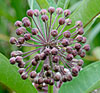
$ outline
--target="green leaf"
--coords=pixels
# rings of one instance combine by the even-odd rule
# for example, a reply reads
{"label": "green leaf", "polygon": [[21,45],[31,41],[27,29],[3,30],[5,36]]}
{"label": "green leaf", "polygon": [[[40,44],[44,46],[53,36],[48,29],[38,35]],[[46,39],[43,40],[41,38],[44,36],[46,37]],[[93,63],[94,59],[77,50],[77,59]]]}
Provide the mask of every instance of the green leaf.
{"label": "green leaf", "polygon": [[54,0],[47,0],[50,6],[55,7],[56,9],[56,4]]}
{"label": "green leaf", "polygon": [[58,0],[57,7],[61,7],[63,9],[67,9],[69,4],[70,0]]}
{"label": "green leaf", "polygon": [[47,0],[36,0],[41,9],[47,9],[48,11],[49,5],[49,4]]}
{"label": "green leaf", "polygon": [[68,27],[65,28],[67,29],[71,27],[74,26],[76,21],[81,20],[83,23],[84,28],[97,16],[100,12],[100,0],[83,0],[79,7],[74,11],[70,17],[71,20],[72,18],[72,25]]}
{"label": "green leaf", "polygon": [[98,62],[96,62],[91,64],[84,68],[83,69],[79,74],[79,76],[74,79],[70,82],[64,83],[61,87],[59,91],[59,93],[89,93],[95,89],[98,88],[100,88],[100,61]]}
{"label": "green leaf", "polygon": [[16,66],[12,66],[9,62],[7,58],[1,54],[0,55],[0,82],[4,84],[8,87],[15,91],[17,93],[37,93],[37,92],[35,88],[30,81],[31,80],[26,79],[28,80],[22,80],[18,72],[18,70]]}

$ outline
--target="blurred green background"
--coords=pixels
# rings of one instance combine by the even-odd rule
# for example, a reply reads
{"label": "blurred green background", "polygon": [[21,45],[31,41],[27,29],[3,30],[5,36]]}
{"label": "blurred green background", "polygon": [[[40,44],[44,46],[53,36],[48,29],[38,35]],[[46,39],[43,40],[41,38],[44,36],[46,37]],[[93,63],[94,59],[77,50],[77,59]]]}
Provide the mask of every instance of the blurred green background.
{"label": "blurred green background", "polygon": [[[15,33],[14,32],[16,28],[14,26],[14,22],[17,20],[21,20],[22,18],[22,17],[26,16],[26,12],[29,8],[27,0],[0,0],[0,52],[6,56],[8,58],[10,58],[10,53],[12,50],[16,50],[15,46],[11,46],[9,43],[9,39],[11,36],[15,36]],[[88,28],[85,28],[85,32],[87,33],[84,34],[87,38],[89,45],[90,43],[91,48],[90,52],[88,52],[86,57],[84,59],[85,63],[84,66],[88,65],[89,64],[90,64],[95,61],[100,60],[100,15],[99,15],[95,18],[94,18],[92,22]],[[70,2],[68,8],[73,12],[78,6],[82,1],[83,0],[70,0]],[[5,86],[0,83],[0,93],[8,93],[13,92]],[[22,50],[24,51],[23,47]],[[54,1],[57,2],[57,0]],[[35,8],[35,5],[34,6]]]}

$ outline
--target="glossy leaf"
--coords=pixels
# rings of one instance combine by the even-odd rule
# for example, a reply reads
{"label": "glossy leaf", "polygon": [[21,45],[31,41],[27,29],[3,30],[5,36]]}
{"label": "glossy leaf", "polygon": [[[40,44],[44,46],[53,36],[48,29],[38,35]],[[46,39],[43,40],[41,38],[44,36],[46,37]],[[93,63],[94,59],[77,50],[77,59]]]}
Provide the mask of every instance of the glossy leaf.
{"label": "glossy leaf", "polygon": [[100,88],[100,61],[93,63],[84,68],[83,69],[79,74],[79,76],[74,79],[70,82],[64,83],[61,87],[59,91],[59,93],[89,93],[95,89],[98,88]]}
{"label": "glossy leaf", "polygon": [[4,55],[0,54],[0,82],[4,84],[17,93],[37,93],[36,89],[35,88],[30,81],[31,80],[26,79],[28,80],[22,80],[18,72],[18,71],[17,67],[10,64],[8,60]]}

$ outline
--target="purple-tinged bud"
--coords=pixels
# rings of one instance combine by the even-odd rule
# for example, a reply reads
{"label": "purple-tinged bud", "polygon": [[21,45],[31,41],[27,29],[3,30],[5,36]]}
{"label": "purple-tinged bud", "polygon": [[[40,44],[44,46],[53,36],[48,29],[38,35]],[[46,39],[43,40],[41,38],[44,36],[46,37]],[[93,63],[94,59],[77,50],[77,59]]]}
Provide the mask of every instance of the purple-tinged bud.
{"label": "purple-tinged bud", "polygon": [[49,13],[52,14],[55,12],[55,8],[53,7],[49,7],[48,10]]}
{"label": "purple-tinged bud", "polygon": [[82,67],[78,65],[76,66],[80,72],[81,69],[82,71]]}
{"label": "purple-tinged bud", "polygon": [[34,57],[36,61],[39,61],[40,59],[40,54],[36,54],[35,57]]}
{"label": "purple-tinged bud", "polygon": [[22,56],[23,52],[22,54],[22,51],[13,51],[12,53],[11,51],[11,56],[14,57],[18,56]]}
{"label": "purple-tinged bud", "polygon": [[54,80],[52,78],[49,83],[49,85],[54,85]]}
{"label": "purple-tinged bud", "polygon": [[47,14],[47,10],[45,9],[41,9],[40,14],[42,15],[46,15]]}
{"label": "purple-tinged bud", "polygon": [[25,33],[26,29],[23,27],[19,27],[21,28],[16,29],[16,33],[17,35],[21,35]]}
{"label": "purple-tinged bud", "polygon": [[87,40],[86,37],[83,37],[82,43],[86,43]]}
{"label": "purple-tinged bud", "polygon": [[16,63],[15,59],[17,59],[15,57],[11,57],[10,60],[10,64],[15,64]]}
{"label": "purple-tinged bud", "polygon": [[18,71],[20,75],[26,70],[24,68],[20,68]]}
{"label": "purple-tinged bud", "polygon": [[39,77],[38,82],[38,84],[42,84],[44,81],[42,77]]}
{"label": "purple-tinged bud", "polygon": [[45,54],[48,55],[52,52],[51,51],[49,48],[46,48],[44,51]]}
{"label": "purple-tinged bud", "polygon": [[71,11],[67,9],[65,10],[64,11],[64,16],[66,17],[70,15],[71,13]]}
{"label": "purple-tinged bud", "polygon": [[49,84],[51,80],[50,78],[45,78],[44,81],[46,84]]}
{"label": "purple-tinged bud", "polygon": [[30,76],[31,78],[35,78],[37,75],[36,71],[32,71],[31,73],[30,71]]}
{"label": "purple-tinged bud", "polygon": [[28,9],[30,10],[27,10],[27,15],[31,17],[33,16],[34,12],[32,9]]}
{"label": "purple-tinged bud", "polygon": [[34,16],[38,17],[40,13],[38,9],[35,9],[34,12]]}
{"label": "purple-tinged bud", "polygon": [[52,36],[55,37],[58,35],[58,31],[56,30],[52,30],[51,33]]}
{"label": "purple-tinged bud", "polygon": [[25,67],[25,63],[24,62],[20,62],[19,64],[18,62],[18,67],[20,68],[24,68]]}
{"label": "purple-tinged bud", "polygon": [[21,44],[23,44],[25,40],[24,37],[19,37],[18,39],[18,43]]}
{"label": "purple-tinged bud", "polygon": [[48,16],[46,15],[42,15],[41,18],[43,22],[49,21],[48,20]]}
{"label": "purple-tinged bud", "polygon": [[24,38],[26,41],[31,39],[31,35],[29,33],[25,33],[27,34],[24,34]]}
{"label": "purple-tinged bud", "polygon": [[23,59],[21,56],[17,56],[15,60],[17,61],[15,62],[21,63]]}
{"label": "purple-tinged bud", "polygon": [[73,59],[73,55],[72,54],[68,54],[66,57],[66,60],[71,61]]}
{"label": "purple-tinged bud", "polygon": [[72,54],[74,57],[78,54],[77,50],[74,50],[73,49]]}
{"label": "purple-tinged bud", "polygon": [[28,20],[25,20],[23,23],[25,27],[29,27],[31,24],[32,23]]}
{"label": "purple-tinged bud", "polygon": [[76,21],[75,25],[76,23],[76,26],[82,27],[83,25],[84,24],[80,21]]}
{"label": "purple-tinged bud", "polygon": [[52,73],[52,72],[53,71],[49,70],[45,72],[45,75],[48,77],[50,77]]}
{"label": "purple-tinged bud", "polygon": [[84,62],[81,58],[78,62],[78,65],[81,66],[85,63]]}
{"label": "purple-tinged bud", "polygon": [[63,13],[63,9],[61,8],[57,8],[56,10],[56,14],[62,14]]}
{"label": "purple-tinged bud", "polygon": [[16,21],[15,24],[16,27],[21,27],[22,26],[22,22],[20,21]]}
{"label": "purple-tinged bud", "polygon": [[34,79],[34,83],[37,84],[38,84],[38,77],[35,77]]}
{"label": "purple-tinged bud", "polygon": [[67,39],[63,39],[62,42],[61,42],[64,47],[68,46],[69,45],[69,41]]}
{"label": "purple-tinged bud", "polygon": [[37,62],[34,58],[31,62],[33,66],[36,66],[38,62]]}
{"label": "purple-tinged bud", "polygon": [[46,58],[46,54],[45,53],[41,53],[40,56],[40,60],[45,60]]}
{"label": "purple-tinged bud", "polygon": [[72,21],[72,20],[68,18],[68,19],[65,20],[66,24],[67,25],[71,25]]}
{"label": "purple-tinged bud", "polygon": [[66,32],[63,32],[64,37],[69,38],[70,38],[71,34],[69,31],[64,31]]}
{"label": "purple-tinged bud", "polygon": [[76,39],[78,42],[82,42],[83,38],[81,35],[78,35],[76,38]]}
{"label": "purple-tinged bud", "polygon": [[50,69],[50,68],[49,64],[45,64],[43,65],[44,69],[45,71],[46,69],[46,71]]}
{"label": "purple-tinged bud", "polygon": [[81,58],[85,57],[86,54],[83,50],[80,55]]}
{"label": "purple-tinged bud", "polygon": [[60,25],[63,25],[65,22],[65,18],[59,18],[58,22],[59,22]]}
{"label": "purple-tinged bud", "polygon": [[58,51],[55,47],[52,49],[51,50],[51,54],[53,55],[57,55]]}
{"label": "purple-tinged bud", "polygon": [[57,72],[54,77],[55,82],[56,81],[59,81],[61,78],[61,74],[58,72]]}
{"label": "purple-tinged bud", "polygon": [[78,51],[77,49],[78,55],[80,55],[82,51],[82,49],[81,47]]}
{"label": "purple-tinged bud", "polygon": [[67,81],[67,76],[64,75],[62,78],[62,81],[65,82]]}
{"label": "purple-tinged bud", "polygon": [[71,81],[72,79],[72,75],[71,74],[67,76],[67,81]]}
{"label": "purple-tinged bud", "polygon": [[21,76],[22,79],[25,80],[29,77],[28,76],[26,73],[23,73]]}
{"label": "purple-tinged bud", "polygon": [[53,61],[54,63],[58,63],[59,59],[59,56],[53,56],[52,62]]}
{"label": "purple-tinged bud", "polygon": [[80,43],[76,43],[75,45],[75,49],[79,50],[81,48],[81,44]]}
{"label": "purple-tinged bud", "polygon": [[11,45],[12,44],[16,44],[17,40],[15,37],[11,37],[10,40]]}
{"label": "purple-tinged bud", "polygon": [[83,49],[87,51],[91,50],[90,49],[90,47],[87,43],[86,45],[84,45]]}
{"label": "purple-tinged bud", "polygon": [[73,76],[77,76],[79,71],[77,67],[73,67],[72,70],[72,74]]}
{"label": "purple-tinged bud", "polygon": [[68,54],[69,53],[72,53],[73,50],[71,46],[67,46],[66,50]]}
{"label": "purple-tinged bud", "polygon": [[53,69],[55,72],[59,72],[60,68],[58,65],[55,65]]}
{"label": "purple-tinged bud", "polygon": [[28,17],[24,17],[22,20],[23,24],[26,20],[29,20]]}
{"label": "purple-tinged bud", "polygon": [[82,27],[78,29],[78,34],[81,35],[85,32],[84,31],[83,27]]}
{"label": "purple-tinged bud", "polygon": [[37,28],[33,28],[32,31],[32,35],[37,35],[38,31],[38,29]]}

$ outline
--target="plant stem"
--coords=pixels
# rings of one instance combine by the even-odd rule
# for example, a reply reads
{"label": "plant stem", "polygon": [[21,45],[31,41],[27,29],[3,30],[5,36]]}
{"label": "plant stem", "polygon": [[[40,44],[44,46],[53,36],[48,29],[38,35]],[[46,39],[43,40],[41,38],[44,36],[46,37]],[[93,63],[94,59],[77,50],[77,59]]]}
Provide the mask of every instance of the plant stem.
{"label": "plant stem", "polygon": [[48,85],[48,93],[53,93],[53,85]]}

